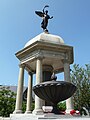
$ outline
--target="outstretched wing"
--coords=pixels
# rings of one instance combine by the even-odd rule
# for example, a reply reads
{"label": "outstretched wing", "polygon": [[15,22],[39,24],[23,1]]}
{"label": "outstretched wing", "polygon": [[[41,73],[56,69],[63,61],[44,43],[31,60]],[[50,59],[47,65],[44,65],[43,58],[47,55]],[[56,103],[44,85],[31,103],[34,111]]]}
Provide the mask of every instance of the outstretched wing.
{"label": "outstretched wing", "polygon": [[44,9],[47,7],[49,7],[49,5],[45,5]]}
{"label": "outstretched wing", "polygon": [[36,14],[41,17],[44,17],[44,13],[40,11],[35,11]]}

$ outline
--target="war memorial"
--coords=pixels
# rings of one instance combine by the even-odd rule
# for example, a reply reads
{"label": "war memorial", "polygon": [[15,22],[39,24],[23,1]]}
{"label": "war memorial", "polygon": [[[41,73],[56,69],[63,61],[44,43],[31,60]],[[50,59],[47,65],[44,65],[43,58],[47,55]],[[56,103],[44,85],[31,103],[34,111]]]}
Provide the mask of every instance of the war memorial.
{"label": "war memorial", "polygon": [[[78,120],[76,119],[83,120],[89,120],[89,117],[74,116],[70,115],[70,111],[74,109],[73,105],[72,96],[76,90],[76,86],[71,83],[70,80],[70,64],[74,63],[73,52],[73,47],[65,44],[63,39],[60,36],[56,35],[50,34],[47,28],[48,22],[48,20],[53,18],[53,15],[51,18],[48,14],[48,13],[47,9],[45,12],[45,8],[50,6],[46,5],[41,13],[41,11],[35,11],[36,14],[42,18],[41,28],[43,28],[43,32],[27,42],[24,47],[24,48],[19,51],[15,54],[18,59],[20,60],[19,69],[18,87],[17,90],[16,104],[14,112],[10,116],[10,120],[55,120]],[[28,76],[28,84],[27,97],[26,112],[22,114],[22,94],[24,83],[24,72],[26,69]],[[62,101],[66,99],[66,114],[62,115],[56,106],[58,102]],[[35,107],[33,111],[31,111],[32,97],[32,90],[34,91],[35,95]],[[55,74],[63,72],[64,72],[64,81],[57,80],[57,78]],[[36,83],[33,87],[33,75],[36,74]],[[50,111],[48,112],[45,111]]]}

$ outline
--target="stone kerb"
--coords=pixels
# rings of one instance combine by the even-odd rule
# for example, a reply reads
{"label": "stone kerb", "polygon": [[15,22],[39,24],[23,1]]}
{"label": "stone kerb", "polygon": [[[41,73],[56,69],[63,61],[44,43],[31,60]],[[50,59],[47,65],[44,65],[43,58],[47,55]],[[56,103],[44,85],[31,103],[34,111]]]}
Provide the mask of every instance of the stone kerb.
{"label": "stone kerb", "polygon": [[5,117],[7,118],[0,117],[0,120],[11,120],[10,117]]}
{"label": "stone kerb", "polygon": [[50,113],[49,114],[39,115],[25,114],[19,115],[19,114],[15,116],[14,114],[14,116],[12,115],[10,120],[90,120],[90,117],[82,117],[80,116],[76,117],[78,116],[64,115],[57,115]]}

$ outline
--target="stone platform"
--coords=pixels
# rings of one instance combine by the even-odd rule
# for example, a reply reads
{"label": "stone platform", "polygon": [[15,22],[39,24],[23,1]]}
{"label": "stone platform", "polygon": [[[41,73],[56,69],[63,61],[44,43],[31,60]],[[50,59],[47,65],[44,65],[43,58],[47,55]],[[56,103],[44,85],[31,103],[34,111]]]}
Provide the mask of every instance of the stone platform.
{"label": "stone platform", "polygon": [[41,115],[25,114],[11,114],[10,119],[11,120],[55,120],[53,119],[58,120],[90,120],[90,117],[86,117],[82,116],[84,117],[79,116],[65,115],[57,115],[50,113]]}

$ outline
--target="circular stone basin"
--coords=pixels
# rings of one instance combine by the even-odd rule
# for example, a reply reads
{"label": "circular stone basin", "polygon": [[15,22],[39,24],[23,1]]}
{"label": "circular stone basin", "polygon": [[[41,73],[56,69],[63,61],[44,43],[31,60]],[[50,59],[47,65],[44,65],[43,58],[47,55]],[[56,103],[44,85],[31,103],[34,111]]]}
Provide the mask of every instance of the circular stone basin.
{"label": "circular stone basin", "polygon": [[53,80],[51,81],[43,82],[39,84],[38,84],[35,86],[33,88],[34,93],[40,98],[46,101],[48,101],[52,103],[54,105],[55,105],[59,102],[67,99],[73,95],[76,90],[76,86],[71,83],[63,81],[57,81]]}

